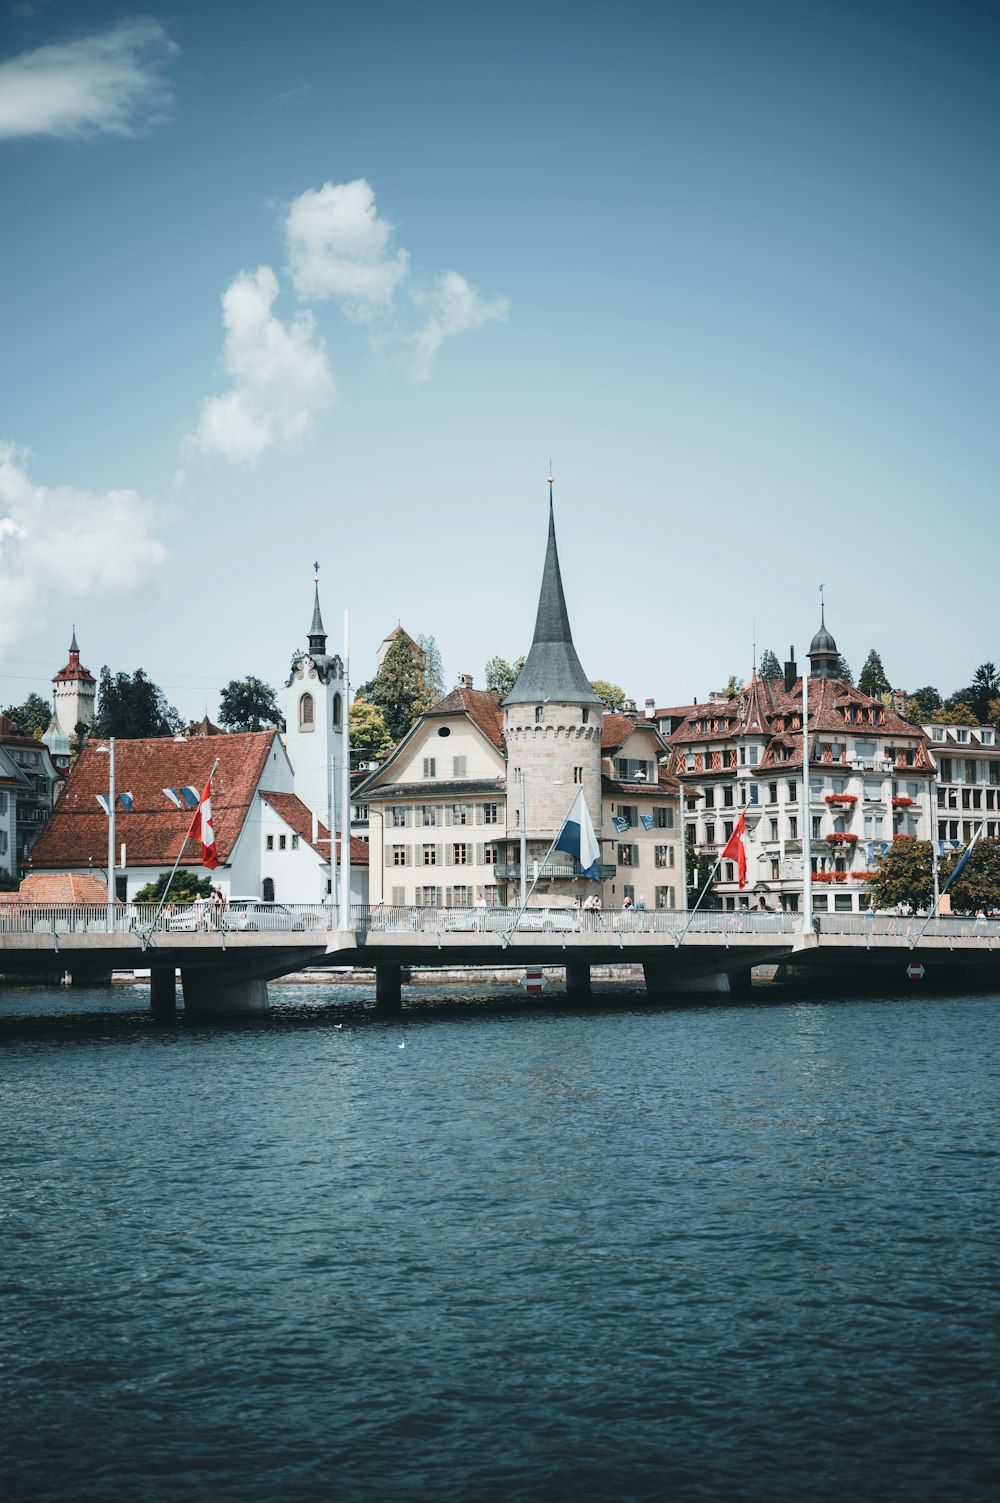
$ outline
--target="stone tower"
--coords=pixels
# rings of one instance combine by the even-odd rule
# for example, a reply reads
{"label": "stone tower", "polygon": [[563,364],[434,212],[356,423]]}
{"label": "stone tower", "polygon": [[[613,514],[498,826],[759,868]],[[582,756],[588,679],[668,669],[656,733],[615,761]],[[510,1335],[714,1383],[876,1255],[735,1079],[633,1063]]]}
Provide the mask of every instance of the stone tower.
{"label": "stone tower", "polygon": [[327,825],[337,813],[343,754],[343,718],[346,712],[343,664],[338,655],[328,655],[318,593],[318,568],[316,564],[314,607],[306,652],[297,652],[292,660],[290,675],[284,687],[283,705],[286,728],[285,741],[294,776],[294,793]]}
{"label": "stone tower", "polygon": [[97,685],[94,677],[81,663],[74,625],[69,652],[69,661],[53,678],[53,694],[54,724],[49,729],[53,734],[71,738],[75,735],[76,726],[81,723],[89,728],[94,722]]}
{"label": "stone tower", "polygon": [[838,678],[840,657],[836,643],[825,624],[825,603],[821,602],[821,624],[810,645],[808,656],[810,663],[809,678]]}
{"label": "stone tower", "polygon": [[[603,722],[603,703],[590,685],[574,647],[565,602],[557,551],[551,477],[548,537],[536,623],[531,648],[515,685],[503,702],[507,760],[507,840],[519,840],[522,800],[528,840],[528,864],[542,859],[559,830],[581,785],[597,835],[601,826],[601,742]],[[538,890],[564,896],[592,889],[592,883],[558,881],[540,882]],[[559,854],[553,859],[563,865],[568,859]]]}

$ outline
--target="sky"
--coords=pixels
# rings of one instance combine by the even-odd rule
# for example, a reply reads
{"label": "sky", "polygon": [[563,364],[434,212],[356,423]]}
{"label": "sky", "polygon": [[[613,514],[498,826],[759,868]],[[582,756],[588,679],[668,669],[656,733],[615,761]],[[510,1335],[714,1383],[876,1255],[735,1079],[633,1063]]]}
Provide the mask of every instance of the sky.
{"label": "sky", "polygon": [[396,626],[437,639],[448,685],[530,645],[544,556],[550,464],[563,577],[577,651],[588,673],[662,705],[687,703],[752,670],[754,647],[802,657],[818,624],[821,583],[828,625],[856,674],[873,646],[896,687],[960,688],[984,659],[998,660],[997,418],[1000,10],[979,0],[535,3],[188,3],[137,11],[89,0],[0,0],[0,268],[0,706],[49,691],[74,629],[91,672],[146,670],[185,717],[215,716],[221,686],[251,673],[279,688],[311,622],[314,560],[331,650],[339,650],[348,609],[352,682],[372,676],[378,644]]}

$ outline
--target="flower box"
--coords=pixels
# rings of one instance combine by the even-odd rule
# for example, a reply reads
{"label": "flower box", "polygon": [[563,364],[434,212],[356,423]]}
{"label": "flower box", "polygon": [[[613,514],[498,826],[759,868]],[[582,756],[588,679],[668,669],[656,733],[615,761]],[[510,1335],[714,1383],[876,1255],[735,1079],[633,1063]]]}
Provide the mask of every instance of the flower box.
{"label": "flower box", "polygon": [[825,800],[829,805],[853,806],[857,801],[857,795],[842,793],[831,793],[826,796]]}
{"label": "flower box", "polygon": [[911,797],[905,796],[894,796],[891,801],[893,808],[901,808],[910,807],[914,801]]}
{"label": "flower box", "polygon": [[859,838],[857,834],[844,832],[834,832],[826,835],[826,841],[831,844],[853,844],[857,842]]}

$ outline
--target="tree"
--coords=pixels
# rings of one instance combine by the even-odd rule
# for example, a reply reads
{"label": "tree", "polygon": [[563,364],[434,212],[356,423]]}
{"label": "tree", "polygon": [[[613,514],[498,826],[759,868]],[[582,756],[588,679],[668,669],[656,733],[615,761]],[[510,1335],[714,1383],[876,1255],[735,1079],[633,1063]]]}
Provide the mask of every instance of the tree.
{"label": "tree", "polygon": [[4,873],[0,873],[0,892],[17,891],[20,885],[19,880],[17,876]]}
{"label": "tree", "polygon": [[428,703],[433,704],[445,696],[445,679],[442,655],[433,635],[419,635],[417,642],[424,656],[424,674]]}
{"label": "tree", "polygon": [[992,662],[985,662],[978,667],[969,686],[956,691],[945,703],[945,709],[957,709],[960,704],[971,708],[973,719],[969,723],[978,724],[985,723],[988,718],[990,701],[1000,695],[1000,675]]}
{"label": "tree", "polygon": [[990,724],[996,725],[1000,725],[1000,697],[990,701],[987,708],[987,719]]}
{"label": "tree", "polygon": [[243,680],[231,680],[220,693],[219,714],[221,726],[231,731],[242,732],[255,732],[280,723],[281,717],[274,689],[257,678],[251,675]]}
{"label": "tree", "polygon": [[958,701],[953,703],[954,695],[947,701],[947,707],[934,711],[930,717],[932,722],[936,724],[959,725],[969,726],[978,723],[971,705]]}
{"label": "tree", "polygon": [[688,826],[685,835],[685,848],[688,908],[693,909],[704,893],[701,909],[714,907],[714,860],[706,853],[696,853],[694,843],[694,832],[692,826]]}
{"label": "tree", "polygon": [[943,704],[939,691],[934,686],[925,686],[916,690],[908,696],[907,707],[907,719],[915,724],[920,724],[931,720],[934,712],[941,709]]}
{"label": "tree", "polygon": [[608,708],[614,711],[622,710],[625,700],[625,692],[618,684],[613,684],[608,681],[598,679],[590,682],[590,686]]}
{"label": "tree", "polygon": [[854,679],[853,673],[849,664],[845,657],[841,654],[838,659],[837,667],[835,676],[853,687]]}
{"label": "tree", "polygon": [[382,713],[386,727],[394,742],[400,740],[430,703],[423,668],[414,656],[411,643],[404,631],[398,630],[388,648],[376,678],[371,682],[370,691],[366,696]]}
{"label": "tree", "polygon": [[356,756],[357,761],[379,761],[392,746],[393,741],[381,711],[367,699],[360,695],[355,697],[349,713],[349,733],[352,756]]}
{"label": "tree", "polygon": [[39,737],[47,730],[52,718],[52,709],[49,703],[35,692],[31,692],[21,705],[6,707],[3,712],[24,734]]}
{"label": "tree", "polygon": [[94,736],[134,739],[172,735],[181,729],[181,720],[176,708],[168,704],[161,689],[147,677],[140,667],[132,676],[122,671],[112,677],[108,666],[101,668],[97,714],[94,725]]}
{"label": "tree", "polygon": [[[1000,840],[986,838],[977,842],[959,876],[948,891],[954,908],[965,911],[982,911],[992,913],[1000,910]],[[940,877],[942,888],[960,858],[956,856],[947,866],[942,866]]]}
{"label": "tree", "polygon": [[872,647],[861,671],[858,681],[858,687],[860,692],[872,698],[878,698],[884,693],[891,690],[891,684],[885,671],[880,657],[877,651]]}
{"label": "tree", "polygon": [[[199,897],[210,897],[213,889],[211,877],[199,878],[193,870],[178,870],[171,881],[168,902],[190,903]],[[165,872],[154,882],[147,884],[136,892],[134,901],[141,903],[157,903],[163,898],[170,873]]]}
{"label": "tree", "polygon": [[722,693],[727,700],[731,700],[735,698],[744,687],[744,680],[736,675],[731,674]]}
{"label": "tree", "polygon": [[500,656],[495,656],[488,660],[485,666],[486,689],[503,697],[510,693],[524,665],[525,658],[522,654],[512,664]]}
{"label": "tree", "polygon": [[872,907],[882,909],[892,908],[903,903],[915,910],[930,907],[933,901],[933,860],[931,843],[903,835],[893,841],[888,852],[875,857],[874,875],[869,882]]}
{"label": "tree", "polygon": [[778,658],[771,649],[766,649],[761,656],[759,671],[760,679],[770,680],[783,678],[783,670]]}

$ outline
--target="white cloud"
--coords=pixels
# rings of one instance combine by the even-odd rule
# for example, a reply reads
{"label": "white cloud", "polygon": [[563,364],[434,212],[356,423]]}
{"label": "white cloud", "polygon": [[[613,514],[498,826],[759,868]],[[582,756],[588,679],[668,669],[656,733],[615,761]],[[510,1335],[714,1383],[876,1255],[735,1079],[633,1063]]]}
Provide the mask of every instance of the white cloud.
{"label": "white cloud", "polygon": [[131,489],[96,493],[70,486],[47,487],[33,483],[26,469],[27,453],[9,442],[0,442],[0,651],[33,630],[51,596],[62,602],[102,597],[117,601],[142,585],[166,557],[165,547],[153,537],[154,509]]}
{"label": "white cloud", "polygon": [[159,22],[151,18],[139,17],[122,20],[108,29],[61,44],[49,45],[0,61],[0,139],[42,135],[65,137],[99,134],[129,135],[163,117],[171,98],[169,87],[158,73],[163,64],[179,52]]}
{"label": "white cloud", "polygon": [[290,273],[298,295],[305,300],[321,300],[332,296],[341,299],[349,316],[363,319],[389,311],[396,288],[408,275],[409,259],[406,250],[390,251],[394,226],[377,214],[374,191],[365,179],[343,184],[326,183],[318,190],[307,190],[292,202],[285,225]]}
{"label": "white cloud", "polygon": [[432,361],[446,338],[506,320],[509,310],[509,300],[501,296],[486,298],[457,272],[449,270],[434,277],[426,286],[410,289],[411,299],[426,315],[423,325],[407,339],[414,353],[414,374],[420,381],[428,378]]}
{"label": "white cloud", "polygon": [[204,455],[219,455],[230,463],[253,462],[267,449],[277,444],[292,445],[308,433],[318,413],[335,401],[335,386],[322,345],[315,337],[314,319],[308,311],[286,326],[271,309],[279,291],[276,276],[270,266],[260,266],[255,273],[241,272],[228,287],[222,299],[225,330],[224,365],[234,385],[222,395],[205,399],[197,430],[188,443]]}

